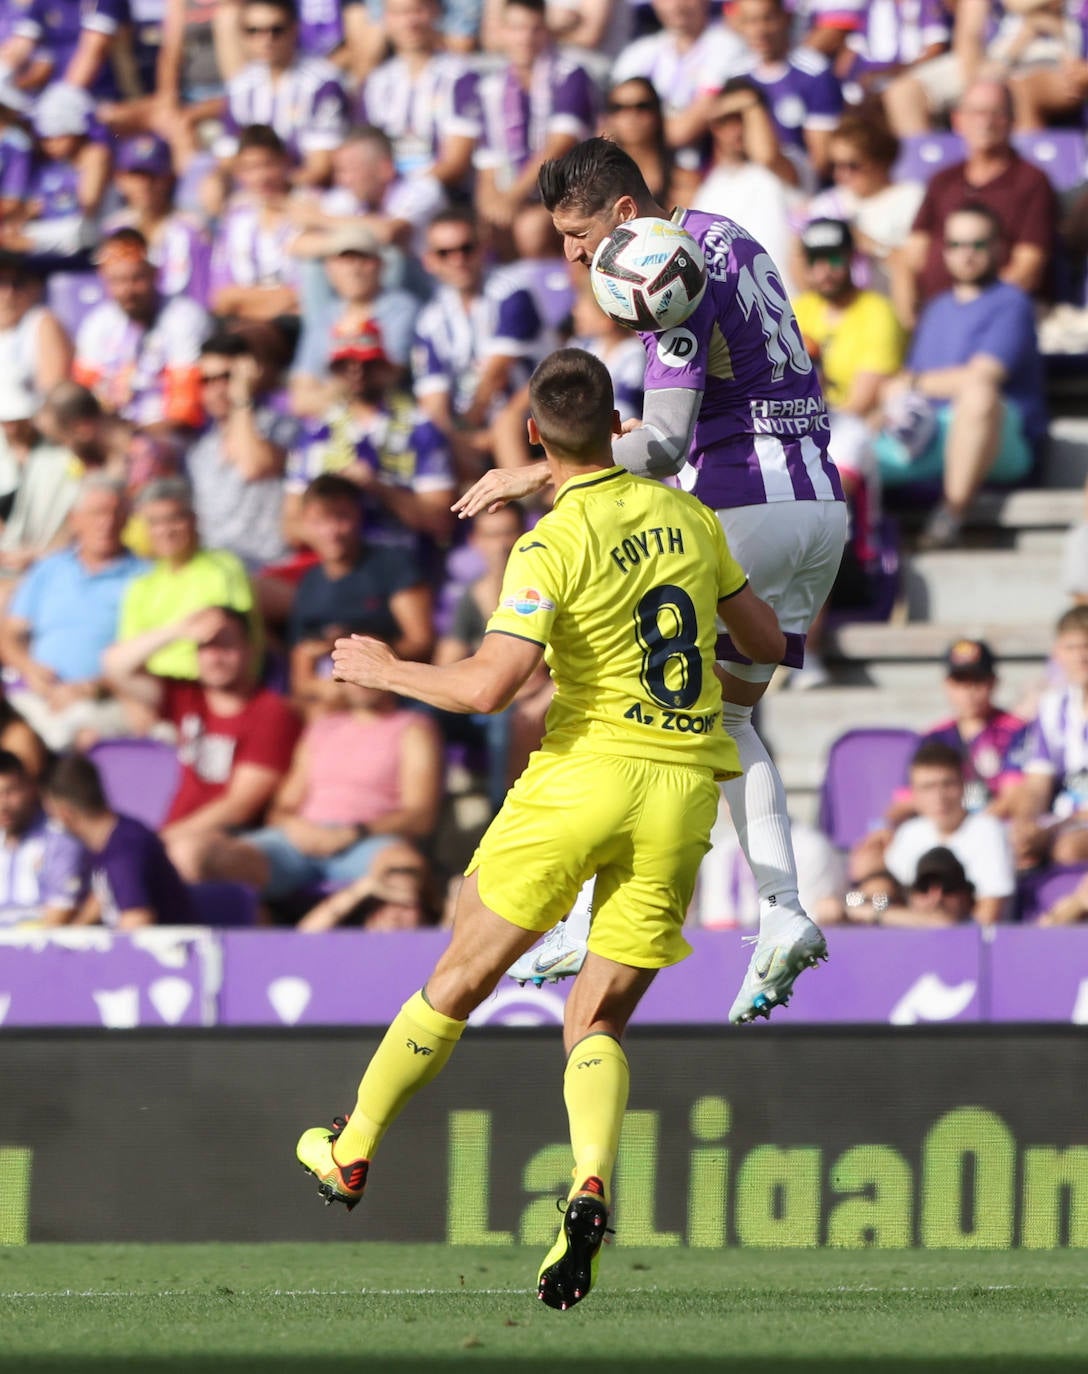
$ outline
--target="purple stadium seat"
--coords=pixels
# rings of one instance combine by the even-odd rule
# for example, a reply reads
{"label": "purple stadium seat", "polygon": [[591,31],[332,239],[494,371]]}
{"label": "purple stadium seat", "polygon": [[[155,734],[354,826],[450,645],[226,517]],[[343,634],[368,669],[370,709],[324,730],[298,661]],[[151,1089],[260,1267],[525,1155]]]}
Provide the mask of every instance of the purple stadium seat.
{"label": "purple stadium seat", "polygon": [[83,320],[105,297],[104,290],[96,272],[76,272],[58,271],[49,276],[46,294],[48,305],[73,341]]}
{"label": "purple stadium seat", "polygon": [[909,136],[901,140],[900,154],[891,173],[895,182],[912,181],[927,183],[935,173],[950,165],[963,160],[964,152],[963,145],[958,135],[948,132],[934,132],[929,134]]}
{"label": "purple stadium seat", "polygon": [[118,739],[99,742],[91,749],[90,756],[98,767],[105,792],[111,806],[121,813],[134,817],[156,830],[163,824],[178,785],[179,766],[175,751],[171,746],[153,740],[135,739]]}
{"label": "purple stadium seat", "polygon": [[882,818],[896,788],[904,782],[909,762],[918,744],[919,737],[915,732],[900,728],[865,728],[845,732],[832,744],[821,790],[819,825],[824,832],[839,849],[848,849],[864,837],[873,824]]}
{"label": "purple stadium seat", "polygon": [[1020,875],[1017,882],[1016,903],[1019,921],[1027,923],[1035,921],[1061,898],[1070,894],[1088,873],[1088,865],[1061,866],[1056,865]]}
{"label": "purple stadium seat", "polygon": [[258,901],[256,892],[246,885],[234,882],[220,881],[192,884],[189,890],[200,925],[222,927],[255,926],[258,916]]}
{"label": "purple stadium seat", "polygon": [[1050,129],[1013,134],[1012,142],[1023,157],[1041,169],[1057,191],[1066,191],[1082,185],[1085,179],[1086,148],[1084,131],[1069,129]]}

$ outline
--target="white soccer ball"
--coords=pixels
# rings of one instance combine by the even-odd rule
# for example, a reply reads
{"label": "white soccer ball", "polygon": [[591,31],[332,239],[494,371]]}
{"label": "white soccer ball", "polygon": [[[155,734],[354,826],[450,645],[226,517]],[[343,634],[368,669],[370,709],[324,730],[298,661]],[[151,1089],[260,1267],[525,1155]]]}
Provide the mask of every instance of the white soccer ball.
{"label": "white soccer ball", "polygon": [[695,239],[681,226],[663,218],[645,217],[621,223],[598,245],[589,271],[595,299],[604,313],[623,327],[650,332],[662,332],[683,323],[699,305],[707,286],[707,270],[701,249]]}

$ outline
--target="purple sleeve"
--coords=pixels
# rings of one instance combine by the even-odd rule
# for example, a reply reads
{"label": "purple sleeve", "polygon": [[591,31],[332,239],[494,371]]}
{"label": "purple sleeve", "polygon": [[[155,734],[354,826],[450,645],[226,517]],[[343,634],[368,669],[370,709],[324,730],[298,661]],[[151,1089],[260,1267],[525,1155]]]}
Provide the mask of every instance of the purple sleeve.
{"label": "purple sleeve", "polygon": [[134,831],[127,837],[123,846],[111,844],[98,861],[104,871],[118,912],[141,908],[155,909],[155,897],[149,881],[151,862],[154,856],[154,835],[150,832]]}
{"label": "purple sleeve", "polygon": [[448,443],[444,435],[430,421],[416,426],[412,436],[412,448],[415,455],[415,470],[409,485],[418,490],[429,490],[453,486],[455,479],[452,459]]}
{"label": "purple sleeve", "polygon": [[425,331],[418,330],[411,349],[411,367],[414,386],[417,394],[422,394],[449,389],[451,381],[447,368],[438,352],[433,340]]}
{"label": "purple sleeve", "polygon": [[444,132],[477,139],[483,135],[484,123],[480,101],[478,76],[475,72],[469,71],[461,75],[454,84],[451,96],[452,120]]}
{"label": "purple sleeve", "polygon": [[951,26],[949,14],[944,5],[938,0],[920,0],[916,23],[922,47],[940,41],[945,41],[951,36]]}
{"label": "purple sleeve", "polygon": [[697,308],[682,325],[659,334],[639,333],[648,354],[644,385],[644,391],[678,388],[689,390],[704,391],[706,386],[710,338],[716,321],[716,309],[709,289]]}
{"label": "purple sleeve", "polygon": [[516,290],[499,302],[493,344],[500,344],[506,339],[522,344],[535,342],[540,335],[542,326],[539,314],[530,292],[523,290]]}
{"label": "purple sleeve", "polygon": [[1005,296],[1008,306],[992,313],[985,328],[976,338],[975,352],[998,358],[1010,378],[1035,352],[1035,333],[1034,316],[1031,302],[1026,295],[1009,293]]}
{"label": "purple sleeve", "polygon": [[1055,757],[1041,722],[1037,720],[1029,727],[1023,747],[1022,764],[1026,772],[1057,773],[1059,769],[1059,762]]}
{"label": "purple sleeve", "polygon": [[844,99],[841,87],[832,70],[828,69],[814,76],[809,84],[806,123],[823,128],[830,127],[834,120],[836,123],[844,108]]}
{"label": "purple sleeve", "polygon": [[593,85],[584,68],[575,66],[557,85],[553,93],[552,114],[548,122],[548,132],[567,132],[580,137],[587,137],[595,126],[597,101]]}
{"label": "purple sleeve", "polygon": [[302,152],[333,150],[342,143],[348,130],[348,112],[346,96],[342,86],[336,79],[329,79],[321,84],[315,92],[304,127],[299,130],[298,141]]}
{"label": "purple sleeve", "polygon": [[31,149],[29,143],[25,145],[11,136],[0,141],[0,197],[21,200],[25,197],[29,181],[31,166]]}
{"label": "purple sleeve", "polygon": [[76,904],[84,883],[84,860],[82,846],[73,837],[62,831],[50,829],[45,843],[39,875],[39,901],[41,906],[70,908]]}
{"label": "purple sleeve", "polygon": [[320,424],[307,424],[303,428],[295,444],[288,453],[285,474],[285,488],[288,492],[297,493],[303,491],[308,484],[321,470],[320,453],[329,439],[329,428]]}

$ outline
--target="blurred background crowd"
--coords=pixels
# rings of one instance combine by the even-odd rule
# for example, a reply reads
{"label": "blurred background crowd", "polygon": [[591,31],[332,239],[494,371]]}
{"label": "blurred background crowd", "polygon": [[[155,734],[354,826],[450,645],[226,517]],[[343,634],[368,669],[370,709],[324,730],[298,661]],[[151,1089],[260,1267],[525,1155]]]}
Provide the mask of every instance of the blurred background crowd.
{"label": "blurred background crowd", "polygon": [[[1045,479],[1053,414],[1075,411],[1088,367],[1084,97],[1088,94],[1088,10],[1061,0],[652,0],[3,0],[0,28],[0,923],[253,922],[388,929],[440,923],[460,865],[541,735],[552,684],[543,671],[499,717],[450,719],[331,679],[329,648],[343,633],[377,634],[407,657],[447,664],[473,651],[497,602],[505,556],[540,512],[513,508],[459,522],[450,504],[488,468],[528,461],[526,381],[536,361],[565,341],[591,350],[610,367],[622,418],[641,414],[643,348],[598,312],[582,269],[569,269],[535,189],[539,165],[602,131],[631,153],[659,201],[732,216],[767,246],[823,375],[853,534],[829,607],[788,690],[834,689],[843,626],[902,621],[904,562],[1000,545],[1000,517],[979,518],[981,488],[1025,493]],[[939,616],[950,719],[828,762],[818,817],[796,831],[804,897],[821,920],[925,926],[1018,919],[1081,920],[1088,908],[1088,597],[1088,528],[1070,516],[1063,605],[1047,667],[1015,700],[998,705],[996,652],[969,616]],[[755,895],[724,815],[691,918],[709,926],[753,923]],[[932,564],[969,594],[983,562]]]}

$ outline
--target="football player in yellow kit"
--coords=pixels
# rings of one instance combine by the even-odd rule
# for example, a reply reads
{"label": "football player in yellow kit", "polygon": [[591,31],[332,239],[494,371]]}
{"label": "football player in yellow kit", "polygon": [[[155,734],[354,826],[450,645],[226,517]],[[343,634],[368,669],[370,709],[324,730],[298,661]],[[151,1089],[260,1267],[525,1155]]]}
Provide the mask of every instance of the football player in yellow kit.
{"label": "football player in yellow kit", "polygon": [[363,1075],[354,1111],[339,1129],[312,1128],[298,1141],[298,1158],[318,1179],[322,1196],[354,1206],[362,1196],[369,1167],[385,1131],[411,1096],[443,1068],[475,1007],[491,993],[509,965],[568,912],[584,881],[597,875],[588,956],[566,1003],[564,1089],[574,1158],[573,1183],[560,1233],[538,1276],[538,1296],[550,1306],[566,1310],[590,1291],[607,1222],[610,1184],[628,1092],[628,1064],[619,1039],[656,972],[690,953],[681,928],[718,806],[717,780],[739,773],[736,747],[722,726],[720,686],[714,670],[718,616],[745,653],[761,663],[781,659],[786,645],[773,611],[752,592],[712,511],[693,498],[612,464],[611,439],[620,432],[609,375],[601,362],[579,349],[563,349],[541,362],[530,384],[530,439],[543,445],[557,492],[554,508],[513,548],[499,603],[477,653],[446,668],[400,661],[381,641],[355,636],[337,641],[333,657],[337,677],[456,711],[496,711],[506,706],[544,657],[557,683],[543,741],[480,843],[461,890],[451,942],[425,986],[404,1004]]}

